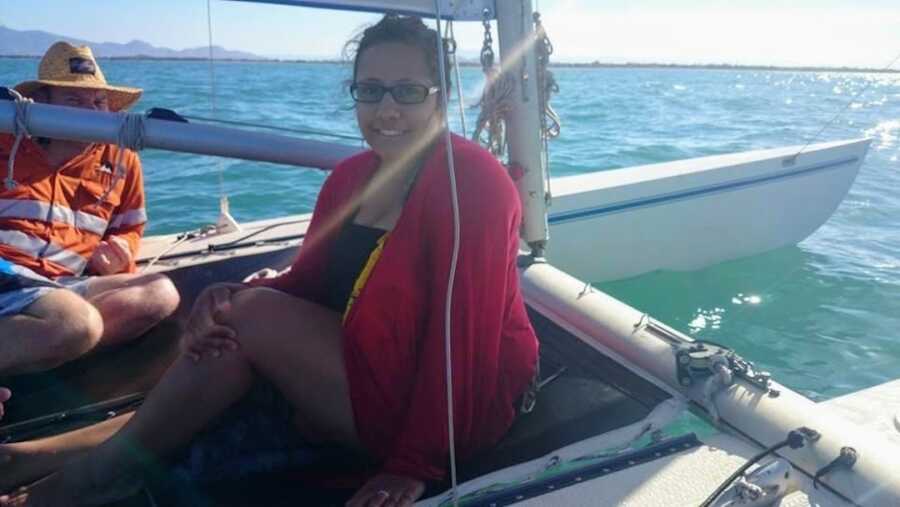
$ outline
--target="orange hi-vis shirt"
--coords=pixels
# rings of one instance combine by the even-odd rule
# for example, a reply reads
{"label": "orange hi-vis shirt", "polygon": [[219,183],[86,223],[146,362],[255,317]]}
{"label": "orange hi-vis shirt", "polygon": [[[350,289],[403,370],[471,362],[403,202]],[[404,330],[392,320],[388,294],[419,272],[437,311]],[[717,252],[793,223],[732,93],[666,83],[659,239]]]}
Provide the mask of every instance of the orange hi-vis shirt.
{"label": "orange hi-vis shirt", "polygon": [[[128,149],[123,156],[122,167],[124,175],[114,178],[117,149],[114,145],[92,144],[56,170],[50,167],[44,150],[32,140],[23,139],[17,152],[14,170],[15,187],[10,190],[0,180],[0,257],[50,278],[82,274],[100,241],[115,235],[127,241],[134,260],[137,254],[146,219],[142,170],[138,155]],[[11,135],[0,135],[0,172],[5,178],[7,165],[14,139]],[[126,272],[135,272],[133,260]]]}

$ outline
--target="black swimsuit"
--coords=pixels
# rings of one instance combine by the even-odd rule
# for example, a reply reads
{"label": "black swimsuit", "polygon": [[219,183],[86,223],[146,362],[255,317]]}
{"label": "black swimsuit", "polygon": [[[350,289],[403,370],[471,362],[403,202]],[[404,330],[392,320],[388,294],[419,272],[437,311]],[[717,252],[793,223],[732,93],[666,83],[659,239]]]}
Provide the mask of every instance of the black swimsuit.
{"label": "black swimsuit", "polygon": [[379,239],[387,232],[382,229],[356,224],[351,220],[343,226],[333,246],[326,272],[327,289],[324,305],[343,315],[345,310],[356,280],[367,262]]}

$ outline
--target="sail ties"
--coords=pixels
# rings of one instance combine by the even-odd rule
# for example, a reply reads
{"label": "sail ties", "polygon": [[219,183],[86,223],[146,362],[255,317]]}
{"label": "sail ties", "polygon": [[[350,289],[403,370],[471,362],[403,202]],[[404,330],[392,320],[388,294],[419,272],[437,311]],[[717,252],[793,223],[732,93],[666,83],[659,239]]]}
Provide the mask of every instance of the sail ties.
{"label": "sail ties", "polygon": [[127,149],[137,152],[142,150],[144,146],[145,127],[144,122],[147,114],[128,113],[120,114],[121,119],[117,136],[117,151],[113,176],[109,184],[97,201],[98,205],[104,201],[114,189],[120,179],[125,176],[125,170],[122,165],[124,161],[124,155]]}
{"label": "sail ties", "polygon": [[[480,111],[472,139],[486,147],[495,157],[502,158],[507,149],[506,128],[506,118],[510,110],[508,100],[515,86],[512,76],[502,70],[502,65],[495,65],[489,11],[485,10],[483,22],[484,30],[483,45],[481,50],[480,59],[485,78],[485,85],[482,97],[478,104]],[[541,21],[540,12],[533,12],[534,29],[532,45],[535,52],[539,110],[541,127],[542,163],[545,168],[549,166],[549,140],[558,137],[561,131],[561,121],[559,116],[550,104],[551,95],[559,92],[558,84],[549,68],[550,56],[553,52],[553,46]],[[549,171],[545,171],[548,204],[551,196]]]}
{"label": "sail ties", "polygon": [[559,87],[552,73],[548,68],[550,56],[553,52],[553,46],[541,21],[541,16],[539,12],[534,12],[533,17],[535,28],[535,49],[537,57],[538,91],[541,110],[542,138],[546,141],[559,136],[561,129],[561,121],[559,116],[552,107],[550,103],[551,94],[559,93]]}
{"label": "sail ties", "polygon": [[484,31],[483,44],[480,55],[480,60],[485,78],[485,86],[478,105],[480,109],[472,139],[486,147],[494,156],[500,158],[506,151],[506,131],[505,118],[510,108],[506,101],[512,92],[514,85],[509,75],[503,72],[500,66],[495,65],[492,46],[493,42],[490,23],[490,11],[485,8],[483,22]]}
{"label": "sail ties", "polygon": [[19,92],[13,89],[8,89],[14,98],[15,112],[13,131],[15,138],[8,160],[7,167],[7,176],[4,181],[5,189],[10,190],[15,189],[14,170],[15,158],[21,142],[25,138],[31,138],[28,128],[30,117],[30,106],[33,102],[32,99],[23,97]]}

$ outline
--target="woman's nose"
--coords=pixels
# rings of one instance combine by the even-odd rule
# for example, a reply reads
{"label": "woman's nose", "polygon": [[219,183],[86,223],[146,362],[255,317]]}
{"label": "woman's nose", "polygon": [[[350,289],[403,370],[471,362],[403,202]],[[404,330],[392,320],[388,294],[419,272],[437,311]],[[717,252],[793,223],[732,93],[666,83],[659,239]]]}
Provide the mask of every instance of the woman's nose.
{"label": "woman's nose", "polygon": [[376,113],[379,117],[394,117],[400,115],[399,105],[394,101],[393,97],[390,93],[386,93],[382,98],[378,105]]}

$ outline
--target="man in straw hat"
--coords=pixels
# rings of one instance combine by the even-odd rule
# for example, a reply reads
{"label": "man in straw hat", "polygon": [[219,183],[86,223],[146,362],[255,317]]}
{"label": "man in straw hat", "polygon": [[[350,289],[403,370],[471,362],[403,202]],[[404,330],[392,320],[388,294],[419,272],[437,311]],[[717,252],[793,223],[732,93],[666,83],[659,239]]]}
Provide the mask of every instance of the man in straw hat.
{"label": "man in straw hat", "polygon": [[[13,161],[6,183],[0,186],[0,375],[38,371],[54,367],[99,347],[121,343],[140,335],[175,311],[180,298],[173,284],[165,276],[135,274],[135,259],[146,219],[141,163],[136,153],[109,145],[52,139],[22,139],[17,150],[12,136],[0,134],[0,165],[5,168]],[[38,102],[103,111],[120,111],[134,104],[142,94],[140,89],[108,85],[90,49],[59,41],[49,48],[40,63],[37,80],[22,82],[14,89]],[[85,272],[101,276],[82,276]]]}

